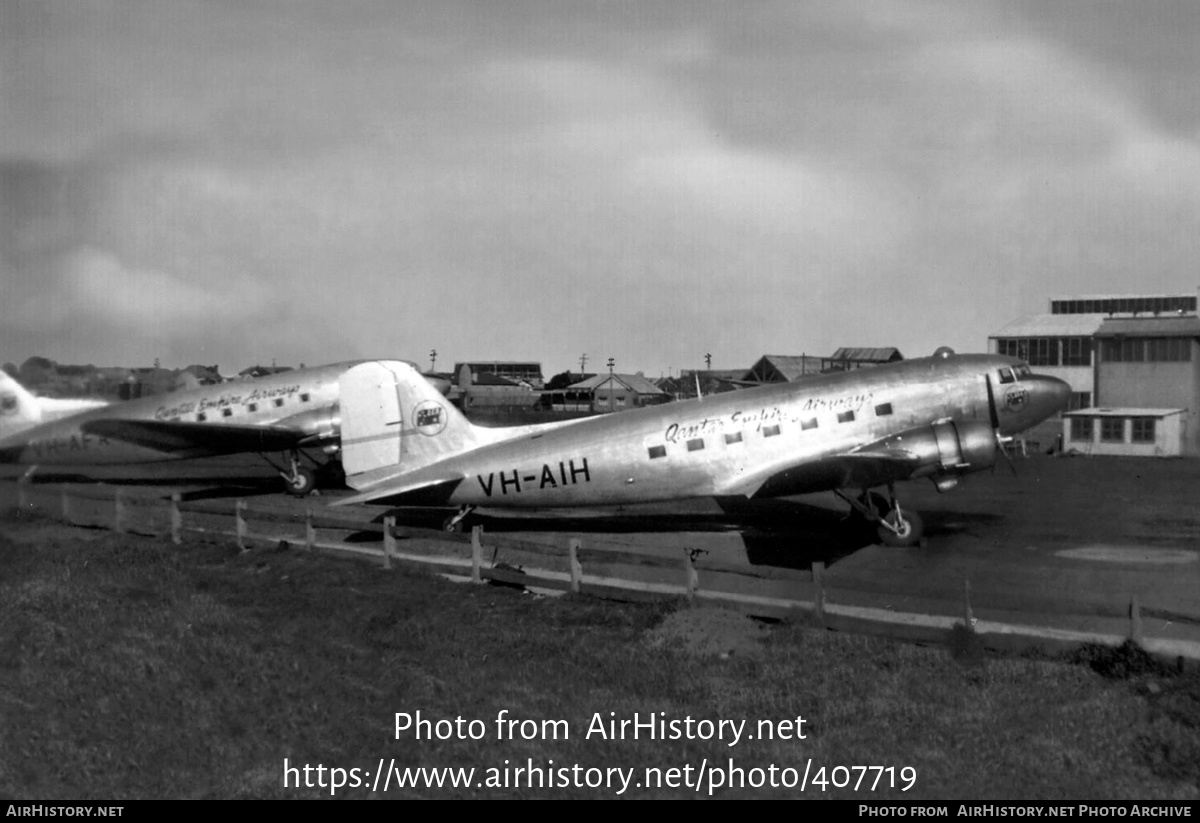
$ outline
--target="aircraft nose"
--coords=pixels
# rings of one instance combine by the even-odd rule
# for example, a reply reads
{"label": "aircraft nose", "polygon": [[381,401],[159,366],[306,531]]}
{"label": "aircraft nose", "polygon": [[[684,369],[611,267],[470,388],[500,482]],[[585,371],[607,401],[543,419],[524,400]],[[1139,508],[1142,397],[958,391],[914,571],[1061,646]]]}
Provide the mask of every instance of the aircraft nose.
{"label": "aircraft nose", "polygon": [[1024,380],[1030,391],[1029,419],[1026,425],[1031,426],[1067,409],[1070,402],[1072,393],[1070,385],[1061,379],[1043,375],[1034,375]]}

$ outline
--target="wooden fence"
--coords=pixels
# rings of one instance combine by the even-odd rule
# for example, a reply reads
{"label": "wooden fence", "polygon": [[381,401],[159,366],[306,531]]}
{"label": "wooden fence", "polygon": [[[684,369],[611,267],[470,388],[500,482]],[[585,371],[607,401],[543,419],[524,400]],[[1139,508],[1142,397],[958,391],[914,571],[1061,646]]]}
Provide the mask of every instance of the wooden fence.
{"label": "wooden fence", "polygon": [[721,561],[685,546],[673,557],[586,543],[582,536],[565,537],[556,545],[489,532],[477,525],[466,535],[398,525],[392,516],[369,522],[352,513],[342,514],[309,503],[299,523],[295,512],[255,506],[242,498],[183,502],[179,493],[165,499],[132,495],[118,487],[16,483],[15,504],[21,511],[35,510],[71,524],[168,537],[179,545],[189,533],[233,538],[242,551],[285,543],[306,550],[353,554],[377,560],[385,570],[397,565],[426,569],[460,580],[516,586],[543,593],[573,593],[627,601],[675,599],[723,605],[754,616],[777,619],[798,617],[833,630],[890,636],[917,642],[945,643],[949,632],[967,630],[987,648],[1014,650],[1033,648],[1056,652],[1090,642],[1117,646],[1129,639],[1158,656],[1182,664],[1183,659],[1200,661],[1200,644],[1145,637],[1143,607],[1135,594],[1115,631],[1103,633],[1073,631],[976,618],[969,581],[964,579],[955,614],[913,614],[832,602],[823,563],[813,562],[810,572]]}

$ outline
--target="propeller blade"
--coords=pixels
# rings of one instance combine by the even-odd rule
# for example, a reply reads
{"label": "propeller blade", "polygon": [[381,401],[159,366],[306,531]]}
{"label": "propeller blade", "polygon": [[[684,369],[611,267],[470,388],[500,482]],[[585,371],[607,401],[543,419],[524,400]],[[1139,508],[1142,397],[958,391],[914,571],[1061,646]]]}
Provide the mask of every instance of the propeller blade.
{"label": "propeller blade", "polygon": [[990,423],[993,429],[997,431],[997,437],[999,437],[998,429],[1000,428],[1000,424],[990,375],[985,375]]}
{"label": "propeller blade", "polygon": [[[996,434],[998,451],[1002,454],[1009,465],[1014,477],[1018,476],[1016,465],[1006,447],[1012,442],[1013,438],[1010,437],[1006,438],[1001,436],[997,430]],[[994,462],[992,467],[994,475],[995,466]]]}

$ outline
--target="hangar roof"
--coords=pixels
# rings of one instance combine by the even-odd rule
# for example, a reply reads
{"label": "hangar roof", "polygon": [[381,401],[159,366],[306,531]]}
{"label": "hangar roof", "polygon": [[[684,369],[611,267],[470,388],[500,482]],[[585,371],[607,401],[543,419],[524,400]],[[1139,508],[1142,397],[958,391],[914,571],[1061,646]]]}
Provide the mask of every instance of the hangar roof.
{"label": "hangar roof", "polygon": [[1129,336],[1134,337],[1200,337],[1200,316],[1177,316],[1171,317],[1122,318],[1107,318],[1096,333],[1097,337]]}
{"label": "hangar roof", "polygon": [[992,338],[1032,337],[1059,337],[1092,336],[1098,331],[1107,316],[1103,314],[1034,314],[1021,317],[988,336]]}

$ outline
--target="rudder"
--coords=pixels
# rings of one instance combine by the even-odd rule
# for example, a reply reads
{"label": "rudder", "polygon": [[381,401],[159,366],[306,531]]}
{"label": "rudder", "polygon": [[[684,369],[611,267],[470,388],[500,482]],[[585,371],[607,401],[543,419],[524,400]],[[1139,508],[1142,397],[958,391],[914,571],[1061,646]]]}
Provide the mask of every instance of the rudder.
{"label": "rudder", "polygon": [[354,487],[355,478],[372,471],[400,466],[406,471],[418,469],[479,445],[480,439],[475,429],[457,409],[411,365],[400,361],[373,361],[350,368],[339,378],[342,462],[348,484]]}
{"label": "rudder", "polygon": [[24,387],[4,371],[0,370],[0,438],[7,436],[32,427],[43,421],[43,416],[40,404]]}

